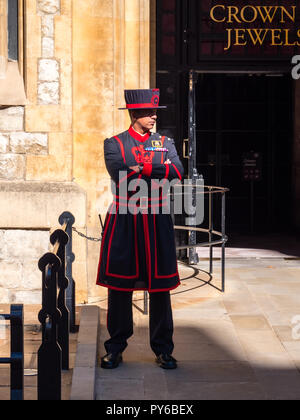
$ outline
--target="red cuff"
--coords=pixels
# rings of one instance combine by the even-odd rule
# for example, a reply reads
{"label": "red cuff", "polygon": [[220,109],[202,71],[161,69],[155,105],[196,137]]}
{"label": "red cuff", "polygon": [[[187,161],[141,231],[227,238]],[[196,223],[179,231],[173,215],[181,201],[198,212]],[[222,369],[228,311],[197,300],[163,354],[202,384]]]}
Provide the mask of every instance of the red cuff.
{"label": "red cuff", "polygon": [[144,163],[143,169],[142,171],[142,175],[144,175],[150,177],[152,172],[152,164],[150,163]]}

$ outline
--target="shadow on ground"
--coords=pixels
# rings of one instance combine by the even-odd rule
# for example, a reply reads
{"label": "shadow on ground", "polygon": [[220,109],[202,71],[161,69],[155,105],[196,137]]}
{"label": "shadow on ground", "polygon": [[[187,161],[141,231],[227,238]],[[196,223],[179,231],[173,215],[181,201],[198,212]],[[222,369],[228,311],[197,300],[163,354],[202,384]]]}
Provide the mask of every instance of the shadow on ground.
{"label": "shadow on ground", "polygon": [[[111,371],[99,368],[97,382],[97,400],[147,400],[151,399],[164,400],[247,400],[300,399],[300,373],[291,363],[290,367],[281,367],[283,360],[279,357],[272,357],[265,365],[263,357],[255,363],[250,364],[244,352],[240,351],[239,343],[228,342],[226,346],[226,340],[235,340],[235,337],[222,337],[221,329],[219,342],[206,331],[200,328],[184,326],[177,326],[174,335],[175,349],[173,355],[178,361],[178,369],[169,371],[159,368],[154,361],[154,355],[150,349],[147,328],[137,328],[135,334],[129,341],[128,346],[123,354],[124,362],[118,368]],[[104,355],[103,339],[101,339],[100,356]],[[237,349],[233,352],[229,351],[229,347]]]}

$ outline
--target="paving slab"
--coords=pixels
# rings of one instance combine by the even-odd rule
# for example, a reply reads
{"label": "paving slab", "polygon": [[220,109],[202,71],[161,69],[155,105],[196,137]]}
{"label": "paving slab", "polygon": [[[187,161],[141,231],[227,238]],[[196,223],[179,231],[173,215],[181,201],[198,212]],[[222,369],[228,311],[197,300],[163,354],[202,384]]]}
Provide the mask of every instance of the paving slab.
{"label": "paving slab", "polygon": [[[209,276],[202,271],[208,269],[208,262],[201,259],[197,267],[187,267],[179,262],[182,285],[172,293],[173,318],[175,327],[174,338],[175,347],[173,354],[178,361],[178,369],[171,371],[162,370],[154,363],[154,356],[149,345],[148,318],[134,307],[134,336],[129,339],[127,347],[123,355],[124,362],[119,368],[109,371],[97,368],[96,398],[100,400],[110,399],[137,400],[219,400],[253,400],[300,399],[300,340],[292,339],[293,317],[300,313],[300,261],[275,258],[275,252],[271,258],[238,258],[239,254],[226,261],[226,290],[224,294],[217,290],[221,283],[221,272],[220,261],[214,261],[214,277],[208,282]],[[101,356],[106,353],[102,344],[108,337],[106,326],[107,301],[100,302],[101,314],[99,364]],[[138,303],[142,309],[143,303],[139,295]],[[270,253],[259,253],[265,256]]]}

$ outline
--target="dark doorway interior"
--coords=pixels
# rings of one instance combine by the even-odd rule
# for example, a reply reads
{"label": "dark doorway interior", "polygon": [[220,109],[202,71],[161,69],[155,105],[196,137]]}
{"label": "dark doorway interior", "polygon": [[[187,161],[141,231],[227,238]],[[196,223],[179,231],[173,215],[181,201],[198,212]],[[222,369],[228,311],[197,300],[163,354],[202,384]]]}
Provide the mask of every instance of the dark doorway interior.
{"label": "dark doorway interior", "polygon": [[[227,197],[226,224],[228,233],[271,232],[288,231],[291,227],[291,173],[293,130],[293,89],[292,78],[286,71],[286,57],[281,60],[277,50],[273,56],[265,56],[262,49],[247,58],[247,51],[243,50],[240,55],[227,55],[225,60],[222,54],[217,55],[215,51],[219,50],[214,43],[220,43],[220,36],[215,38],[210,28],[210,35],[203,35],[199,28],[206,27],[203,22],[207,17],[207,11],[197,5],[203,2],[179,0],[164,0],[157,3],[157,87],[161,89],[161,103],[168,105],[168,112],[162,111],[159,117],[159,131],[175,139],[178,151],[187,167],[187,161],[183,156],[183,144],[188,135],[188,101],[189,71],[192,69],[198,73],[195,104],[197,119],[197,171],[204,176],[205,184],[231,188]],[[243,162],[244,154],[252,151],[260,153],[262,157],[261,180],[253,182],[253,203],[254,213],[251,217],[251,183],[243,178]],[[201,55],[203,41],[206,47]],[[208,50],[208,37],[211,43]]]}
{"label": "dark doorway interior", "polygon": [[[197,168],[209,185],[225,186],[230,188],[227,200],[228,227],[239,232],[252,230],[261,232],[276,231],[288,228],[290,223],[291,195],[291,176],[292,128],[293,115],[292,108],[292,85],[290,76],[243,75],[223,74],[218,75],[206,74],[200,74],[198,80],[196,94],[197,126]],[[260,180],[253,182],[253,205],[254,211],[253,220],[251,224],[251,181],[244,179],[243,174],[243,159],[246,153],[251,151],[258,152],[262,158],[262,168]]]}

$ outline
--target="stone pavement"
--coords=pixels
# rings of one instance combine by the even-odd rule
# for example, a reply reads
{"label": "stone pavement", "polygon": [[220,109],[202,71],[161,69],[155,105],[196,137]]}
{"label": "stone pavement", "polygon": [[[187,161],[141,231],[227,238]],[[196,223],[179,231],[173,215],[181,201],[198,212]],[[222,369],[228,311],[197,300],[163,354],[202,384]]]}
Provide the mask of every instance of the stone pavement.
{"label": "stone pavement", "polygon": [[[34,373],[37,368],[37,352],[41,344],[41,336],[40,325],[37,318],[40,309],[40,305],[24,305],[24,366],[25,370],[24,385],[24,400],[37,400],[37,376],[26,376],[26,374]],[[78,333],[74,334],[70,334],[70,359],[69,357],[70,371],[62,371],[62,400],[69,400],[71,388],[72,375],[75,359]],[[10,400],[10,369],[9,365],[0,365],[0,400]],[[7,333],[6,339],[0,338],[0,357],[10,357],[10,344],[9,321],[1,321],[1,326],[5,325]],[[10,313],[10,305],[6,304],[0,304],[0,313]],[[79,323],[81,307],[76,307],[76,322]]]}
{"label": "stone pavement", "polygon": [[[226,290],[224,294],[217,290],[220,285],[220,262],[214,262],[214,276],[212,281],[207,273],[179,264],[182,285],[172,293],[172,299],[175,330],[174,336],[175,348],[173,355],[178,361],[178,369],[173,371],[165,371],[155,365],[154,356],[149,346],[148,329],[148,318],[134,307],[134,336],[129,340],[129,344],[123,355],[124,362],[117,369],[109,371],[97,368],[97,399],[102,400],[175,400],[260,399],[300,399],[300,260],[278,258],[266,259],[243,259],[233,258],[226,261]],[[103,342],[107,338],[106,323],[106,298],[100,304],[102,309],[101,314],[100,358],[104,353]],[[135,296],[136,304],[143,308],[143,294],[139,292]],[[208,270],[208,261],[201,261],[198,266],[199,270]]]}

